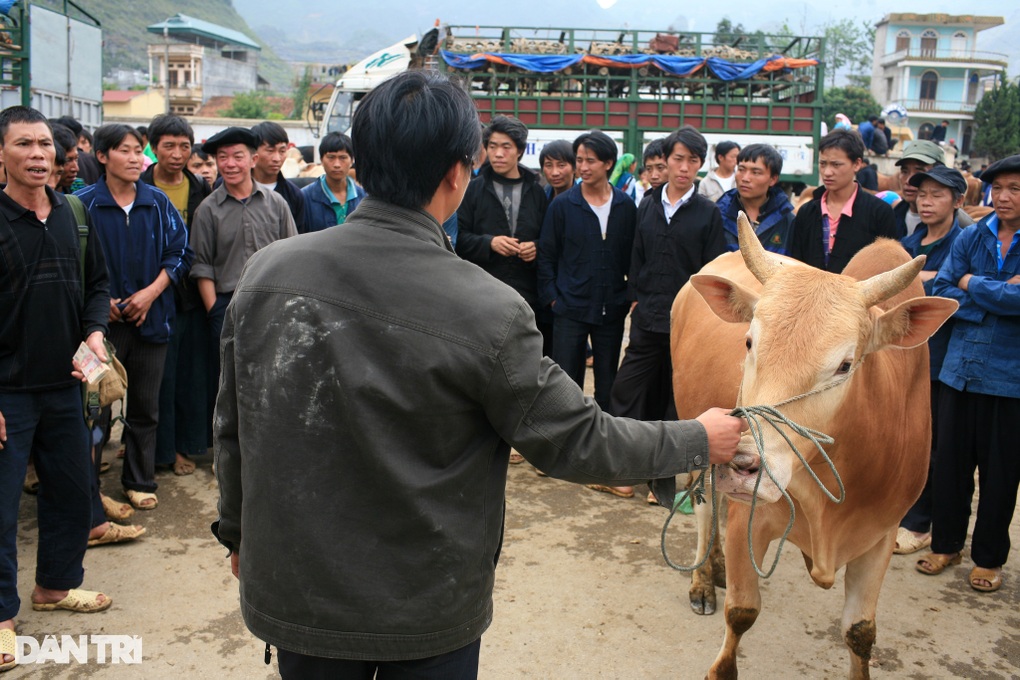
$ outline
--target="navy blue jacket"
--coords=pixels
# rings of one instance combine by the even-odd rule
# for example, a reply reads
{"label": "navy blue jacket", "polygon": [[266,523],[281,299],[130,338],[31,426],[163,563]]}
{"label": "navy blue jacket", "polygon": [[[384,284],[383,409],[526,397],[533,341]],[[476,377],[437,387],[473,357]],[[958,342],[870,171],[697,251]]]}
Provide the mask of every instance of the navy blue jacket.
{"label": "navy blue jacket", "polygon": [[[110,297],[123,299],[148,286],[165,270],[173,283],[178,283],[189,271],[194,256],[187,244],[188,234],[182,218],[164,192],[139,180],[136,184],[136,198],[128,216],[113,198],[103,176],[96,183],[77,192],[88,212],[105,254],[110,276]],[[175,311],[173,287],[169,285],[153,303],[140,329],[141,340],[153,343],[167,343],[171,335]]]}
{"label": "navy blue jacket", "polygon": [[[768,251],[787,256],[792,235],[794,219],[793,207],[785,192],[777,187],[769,187],[767,200],[759,212],[759,223],[755,231],[764,248]],[[721,214],[726,237],[727,246],[730,251],[737,251],[739,247],[737,225],[737,216],[742,207],[737,189],[731,189],[716,202]]]}
{"label": "navy blue jacket", "polygon": [[[322,187],[322,178],[317,178],[316,180],[302,187],[300,191],[304,201],[304,223],[295,223],[300,233],[309,233],[322,230],[331,226],[336,226],[336,214],[333,209],[332,203]],[[364,190],[352,181],[348,185],[348,194],[352,185],[355,190],[355,196],[347,196],[348,218],[365,196]]]}
{"label": "navy blue jacket", "polygon": [[[953,318],[949,318],[928,341],[931,371],[931,379],[934,381],[938,379],[948,347],[954,323]],[[943,264],[949,256],[953,243],[963,231],[955,219],[953,224],[946,236],[935,243],[931,249],[927,251],[925,264],[922,270],[929,271],[939,271]],[[922,253],[921,242],[928,232],[927,226],[922,223],[911,235],[900,241],[911,257],[915,257]],[[934,295],[934,278],[923,282],[926,295]]]}
{"label": "navy blue jacket", "polygon": [[[952,246],[949,256],[936,277],[933,288],[934,294],[957,300],[961,305],[954,315],[955,323],[939,380],[956,390],[1003,397],[1020,398],[1020,354],[1016,351],[1020,343],[1020,285],[1006,282],[1020,273],[1020,233],[1014,236],[1006,257],[1000,264],[997,233],[999,224],[996,214],[992,213],[973,226],[963,230]],[[966,292],[956,286],[960,280],[967,273],[972,275]]]}
{"label": "navy blue jacket", "polygon": [[553,200],[546,213],[538,249],[538,282],[540,303],[547,306],[556,301],[553,311],[556,316],[563,316],[582,323],[599,324],[624,318],[629,308],[627,279],[634,239],[637,209],[633,201],[618,189],[613,188],[606,238],[603,239],[598,218],[583,197],[581,185],[577,185]]}

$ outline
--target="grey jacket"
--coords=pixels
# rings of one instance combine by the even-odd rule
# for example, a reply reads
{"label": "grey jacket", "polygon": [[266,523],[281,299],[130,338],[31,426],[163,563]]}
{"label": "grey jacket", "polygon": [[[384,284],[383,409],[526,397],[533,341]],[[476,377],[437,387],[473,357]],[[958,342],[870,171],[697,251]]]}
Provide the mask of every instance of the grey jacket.
{"label": "grey jacket", "polygon": [[529,306],[515,291],[453,253],[438,222],[424,212],[402,209],[368,196],[342,229],[331,229],[273,243],[251,257],[227,313],[222,340],[222,377],[214,424],[220,519],[213,530],[224,544],[239,551],[241,609],[246,624],[258,638],[293,652],[332,658],[387,660],[423,658],[455,650],[478,639],[491,622],[494,572],[502,541],[505,485],[510,444],[550,476],[582,483],[637,483],[708,466],[707,434],[697,421],[663,423],[616,419],[603,413],[558,366],[542,356],[542,339]]}

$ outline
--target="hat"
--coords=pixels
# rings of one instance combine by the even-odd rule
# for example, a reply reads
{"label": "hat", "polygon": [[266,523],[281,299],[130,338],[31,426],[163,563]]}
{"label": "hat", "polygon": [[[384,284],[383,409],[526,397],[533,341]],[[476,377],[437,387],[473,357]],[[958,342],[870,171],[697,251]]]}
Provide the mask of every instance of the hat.
{"label": "hat", "polygon": [[[908,183],[915,187],[920,187],[921,183],[926,179],[930,179],[954,190],[961,195],[966,194],[968,186],[966,181],[963,176],[958,170],[942,165],[937,165],[927,172],[913,174]],[[1020,162],[1018,162],[1018,167],[1020,167]]]}
{"label": "hat", "polygon": [[238,144],[243,144],[253,149],[257,148],[258,144],[255,136],[249,129],[241,127],[229,127],[214,135],[203,143],[202,147],[204,152],[209,155],[214,155],[220,147]]}
{"label": "hat", "polygon": [[1020,173],[1020,154],[1016,154],[1005,158],[995,162],[990,165],[982,172],[981,177],[982,182],[991,183],[997,175],[1004,173]]}
{"label": "hat", "polygon": [[918,140],[910,143],[905,149],[900,160],[897,161],[895,165],[900,166],[905,160],[916,160],[928,165],[939,163],[944,163],[945,157],[945,152],[939,145],[929,140]]}

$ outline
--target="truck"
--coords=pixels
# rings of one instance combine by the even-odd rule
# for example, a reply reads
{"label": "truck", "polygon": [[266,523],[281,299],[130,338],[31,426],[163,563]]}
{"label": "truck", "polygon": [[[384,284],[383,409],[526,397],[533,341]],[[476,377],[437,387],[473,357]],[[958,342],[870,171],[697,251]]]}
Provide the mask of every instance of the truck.
{"label": "truck", "polygon": [[9,1],[0,3],[0,12],[8,6],[6,13],[0,13],[0,108],[22,105],[37,109],[50,119],[68,114],[90,129],[102,124],[102,32],[100,22],[72,0],[55,0],[44,6],[22,0],[12,5]]}
{"label": "truck", "polygon": [[640,156],[645,145],[688,123],[703,132],[711,147],[705,171],[714,167],[713,145],[724,140],[773,145],[785,159],[781,181],[790,184],[817,184],[814,152],[819,143],[824,72],[824,37],[755,34],[723,42],[710,33],[664,31],[445,25],[418,37],[410,36],[365,58],[340,76],[323,116],[319,134],[348,130],[358,101],[381,82],[406,69],[435,69],[459,78],[473,99],[483,124],[498,115],[514,115],[529,127],[529,142],[522,163],[535,168],[543,145],[555,139],[571,140],[586,129],[599,129],[613,137],[621,150]]}

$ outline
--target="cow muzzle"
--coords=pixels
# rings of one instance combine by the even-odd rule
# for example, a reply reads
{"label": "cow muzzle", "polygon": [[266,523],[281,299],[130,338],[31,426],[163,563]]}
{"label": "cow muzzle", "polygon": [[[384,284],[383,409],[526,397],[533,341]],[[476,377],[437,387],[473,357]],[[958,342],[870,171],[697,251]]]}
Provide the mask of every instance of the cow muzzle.
{"label": "cow muzzle", "polygon": [[[738,447],[737,453],[728,465],[717,468],[716,484],[718,490],[734,500],[750,504],[755,495],[755,488],[759,475],[763,475],[756,491],[759,502],[772,503],[782,498],[782,490],[761,468],[761,460],[751,435],[744,435]],[[786,465],[772,457],[768,459],[770,468],[776,476],[776,480],[785,486],[789,479],[789,474],[780,474],[780,470],[789,469]]]}

